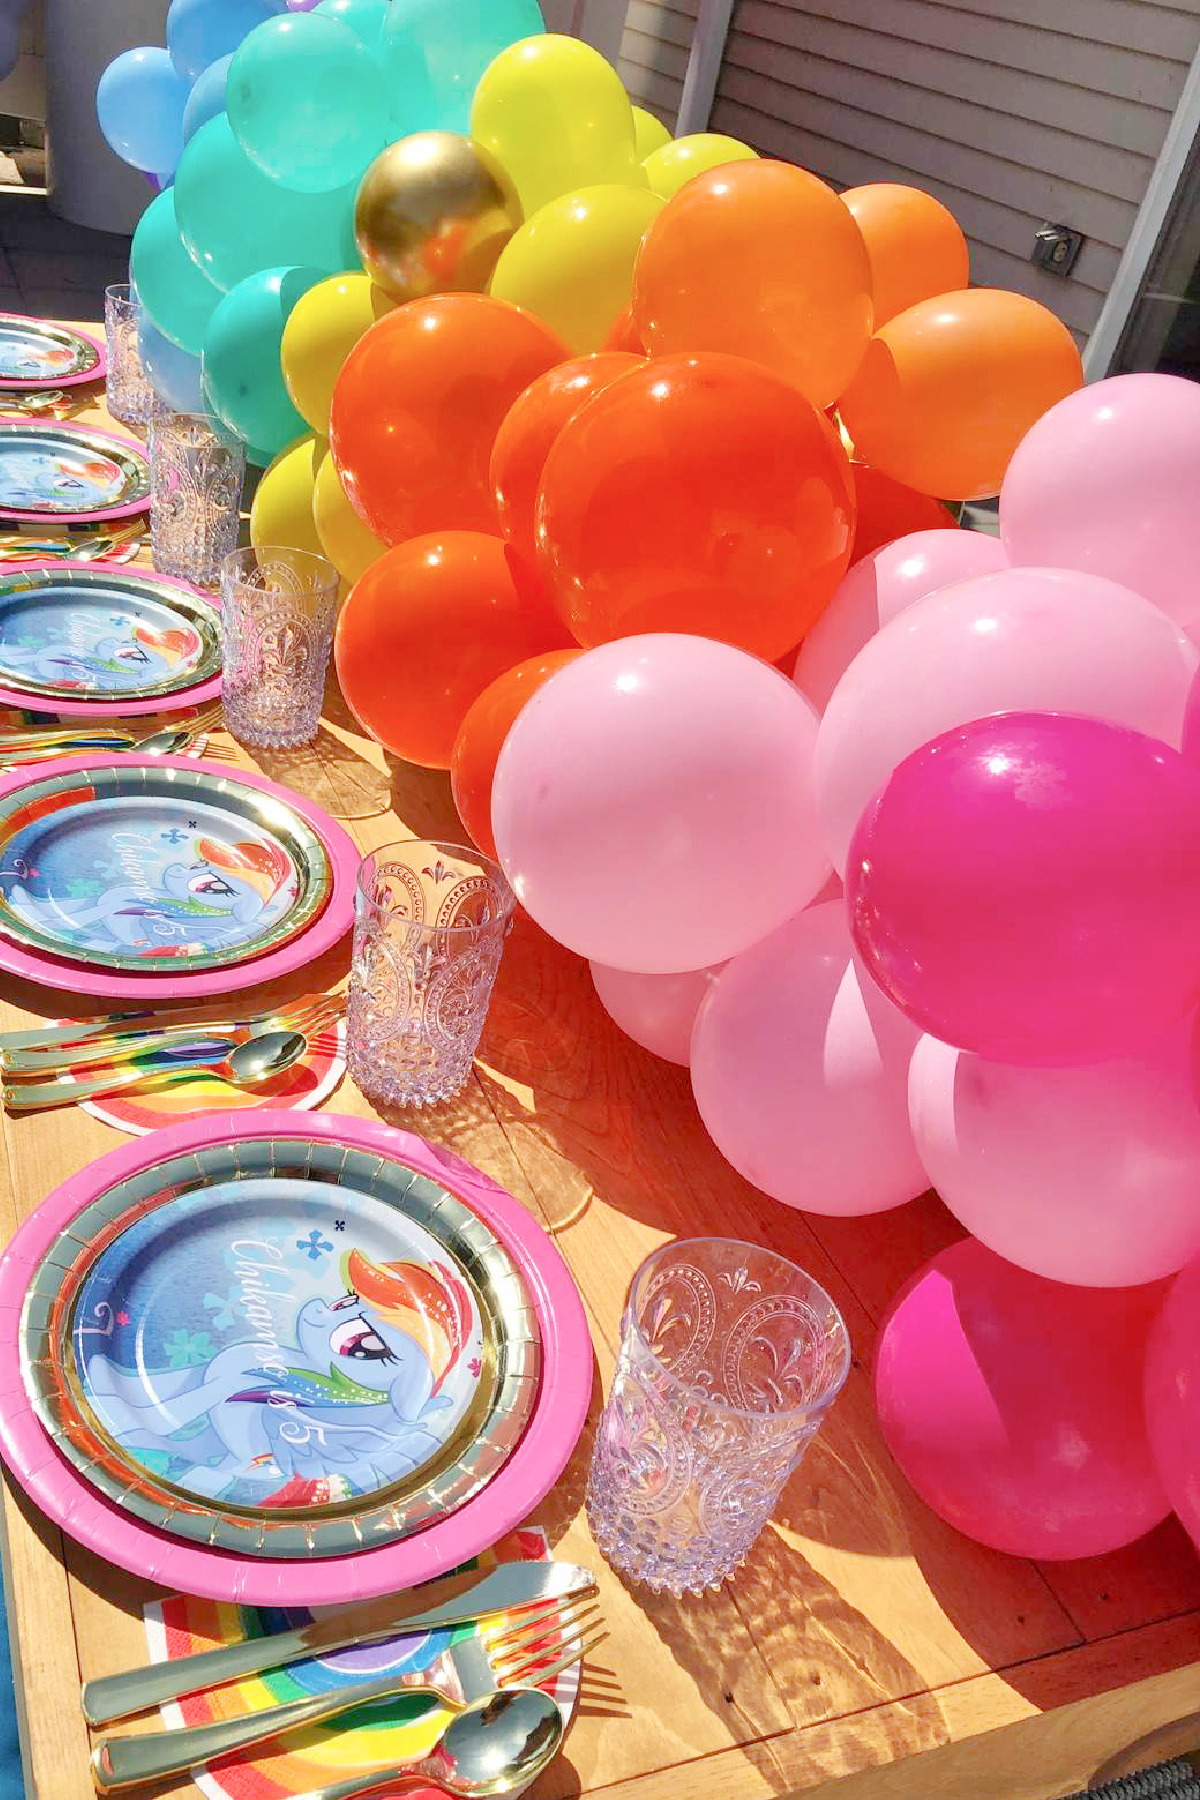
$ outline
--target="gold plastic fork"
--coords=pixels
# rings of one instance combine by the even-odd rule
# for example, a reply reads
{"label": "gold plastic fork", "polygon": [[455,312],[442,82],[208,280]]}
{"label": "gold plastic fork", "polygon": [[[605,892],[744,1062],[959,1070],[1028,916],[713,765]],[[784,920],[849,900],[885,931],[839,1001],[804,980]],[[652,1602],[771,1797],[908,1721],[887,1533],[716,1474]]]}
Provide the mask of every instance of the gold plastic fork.
{"label": "gold plastic fork", "polygon": [[[0,756],[30,750],[48,754],[80,748],[135,750],[147,735],[118,725],[98,724],[94,726],[61,726],[34,728],[28,730],[12,729],[0,731]],[[214,703],[203,708],[192,717],[181,719],[179,728],[187,731],[193,739],[219,725],[222,719],[222,708]]]}
{"label": "gold plastic fork", "polygon": [[588,1656],[607,1635],[594,1600],[571,1598],[533,1622],[481,1633],[443,1652],[426,1670],[405,1672],[209,1724],[136,1736],[100,1737],[92,1754],[93,1778],[101,1793],[173,1775],[296,1729],[329,1720],[369,1702],[405,1695],[426,1695],[457,1715],[472,1703],[504,1688],[544,1685]]}

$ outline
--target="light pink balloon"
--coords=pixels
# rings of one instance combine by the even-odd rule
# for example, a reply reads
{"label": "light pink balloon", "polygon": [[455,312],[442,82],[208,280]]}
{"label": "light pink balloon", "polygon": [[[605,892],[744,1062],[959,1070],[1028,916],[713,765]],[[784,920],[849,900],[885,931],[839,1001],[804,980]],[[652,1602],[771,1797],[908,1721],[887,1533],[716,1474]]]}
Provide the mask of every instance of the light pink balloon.
{"label": "light pink balloon", "polygon": [[1008,560],[998,539],[985,533],[954,528],[913,533],[882,546],[852,566],[801,645],[793,674],[797,686],[823,711],[838,681],[862,648],[885,625],[913,603],[951,583],[1008,568]]}
{"label": "light pink balloon", "polygon": [[1071,568],[1107,577],[1144,595],[1181,622],[1194,615],[1200,550],[1200,389],[1190,380],[1166,374],[1135,374],[1111,378],[1076,391],[1049,410],[1032,428],[1013,455],[1002,486],[999,509],[1002,538],[1011,563]]}
{"label": "light pink balloon", "polygon": [[1179,1275],[1171,1288],[1150,1336],[1145,1375],[1145,1405],[1150,1442],[1157,1470],[1180,1520],[1200,1551],[1200,1262],[1194,1262]]}
{"label": "light pink balloon", "polygon": [[663,975],[634,974],[592,962],[590,966],[593,982],[601,1005],[621,1031],[652,1054],[686,1067],[689,1063],[691,1039],[696,1013],[718,970],[710,969]]}
{"label": "light pink balloon", "polygon": [[1200,1118],[1195,1069],[1196,1021],[1194,1015],[1169,1029],[1138,1056],[1075,1068],[1030,1068],[997,1063],[924,1037],[912,1059],[909,1078],[910,1114],[917,1150],[942,1200],[972,1234],[1009,1261],[1054,1280],[1092,1287],[1120,1287],[1149,1282],[1173,1274],[1200,1252]]}
{"label": "light pink balloon", "polygon": [[1147,600],[1098,577],[1058,570],[1015,568],[952,585],[915,603],[866,645],[838,685],[826,709],[817,742],[816,777],[821,820],[835,868],[844,871],[850,837],[868,803],[907,756],[947,730],[1001,711],[1065,712],[1125,725],[1179,748],[1188,692],[1198,664],[1197,649],[1183,631]]}
{"label": "light pink balloon", "polygon": [[909,1130],[906,1099],[907,1068],[919,1033],[877,988],[853,955],[843,901],[812,907],[727,965],[706,996],[697,1017],[691,1055],[693,1090],[703,1122],[722,1154],[744,1177],[776,1200],[812,1212],[841,1217],[885,1210],[914,1198],[929,1186]]}
{"label": "light pink balloon", "polygon": [[1048,1561],[1101,1555],[1131,1543],[1160,1523],[1170,1508],[1152,1464],[1142,1404],[1142,1370],[1149,1330],[1166,1291],[1163,1286],[1097,1290],[1048,1282],[1005,1262],[969,1238],[938,1254],[900,1291],[880,1329],[874,1375],[876,1405],[885,1440],[906,1478],[938,1515],[967,1536],[1009,1554]]}
{"label": "light pink balloon", "polygon": [[721,962],[759,940],[812,898],[829,876],[829,861],[818,829],[812,773],[817,721],[810,703],[773,667],[730,645],[684,634],[651,634],[600,645],[560,670],[524,706],[500,753],[493,789],[493,828],[502,864],[523,906],[554,939],[593,961],[639,973],[674,974]]}

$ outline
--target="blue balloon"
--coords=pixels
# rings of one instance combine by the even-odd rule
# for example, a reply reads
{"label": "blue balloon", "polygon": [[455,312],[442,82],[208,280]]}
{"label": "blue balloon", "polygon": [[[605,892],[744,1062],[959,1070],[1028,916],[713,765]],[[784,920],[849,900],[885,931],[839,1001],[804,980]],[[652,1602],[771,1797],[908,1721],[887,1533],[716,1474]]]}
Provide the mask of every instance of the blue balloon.
{"label": "blue balloon", "polygon": [[183,140],[186,145],[204,124],[225,110],[227,78],[234,57],[230,54],[222,57],[207,67],[198,78],[192,90],[183,114]]}
{"label": "blue balloon", "polygon": [[391,0],[384,32],[382,58],[391,91],[394,129],[397,136],[437,128],[469,135],[471,107],[476,86],[491,61],[513,43],[546,31],[537,0]]}
{"label": "blue balloon", "polygon": [[378,58],[382,55],[384,32],[390,9],[390,0],[320,0],[315,11],[335,18],[352,29],[370,52]]}
{"label": "blue balloon", "polygon": [[97,88],[96,109],[101,132],[116,154],[134,167],[163,179],[171,175],[183,148],[183,116],[189,93],[189,82],[180,75],[165,49],[145,46],[126,51],[107,66]]}
{"label": "blue balloon", "polygon": [[166,31],[167,47],[175,67],[189,82],[195,82],[211,64],[233,53],[252,29],[285,10],[284,0],[172,0],[167,14]]}
{"label": "blue balloon", "polygon": [[147,378],[158,397],[174,412],[201,413],[206,410],[202,384],[202,366],[200,357],[189,353],[167,340],[142,310],[139,317],[138,336],[140,359]]}

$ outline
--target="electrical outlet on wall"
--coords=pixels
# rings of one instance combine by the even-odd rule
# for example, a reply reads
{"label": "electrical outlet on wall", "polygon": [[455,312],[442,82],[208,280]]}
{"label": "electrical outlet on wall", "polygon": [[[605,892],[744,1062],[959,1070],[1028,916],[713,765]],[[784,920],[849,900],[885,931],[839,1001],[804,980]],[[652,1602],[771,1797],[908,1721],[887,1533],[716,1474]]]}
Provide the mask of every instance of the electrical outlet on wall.
{"label": "electrical outlet on wall", "polygon": [[1050,272],[1064,277],[1070,275],[1085,240],[1083,234],[1066,225],[1047,223],[1040,227],[1036,234],[1031,259],[1035,265]]}

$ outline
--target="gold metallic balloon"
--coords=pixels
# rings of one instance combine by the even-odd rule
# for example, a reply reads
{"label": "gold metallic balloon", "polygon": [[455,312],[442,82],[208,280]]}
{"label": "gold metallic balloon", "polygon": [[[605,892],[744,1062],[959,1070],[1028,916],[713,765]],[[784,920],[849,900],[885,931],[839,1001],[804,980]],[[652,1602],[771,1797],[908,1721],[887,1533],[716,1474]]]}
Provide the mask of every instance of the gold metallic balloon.
{"label": "gold metallic balloon", "polygon": [[409,136],[389,146],[368,168],[357,194],[354,235],[365,268],[376,284],[399,302],[450,291],[483,291],[507,242],[524,220],[515,188],[497,158],[469,137],[432,129]]}

